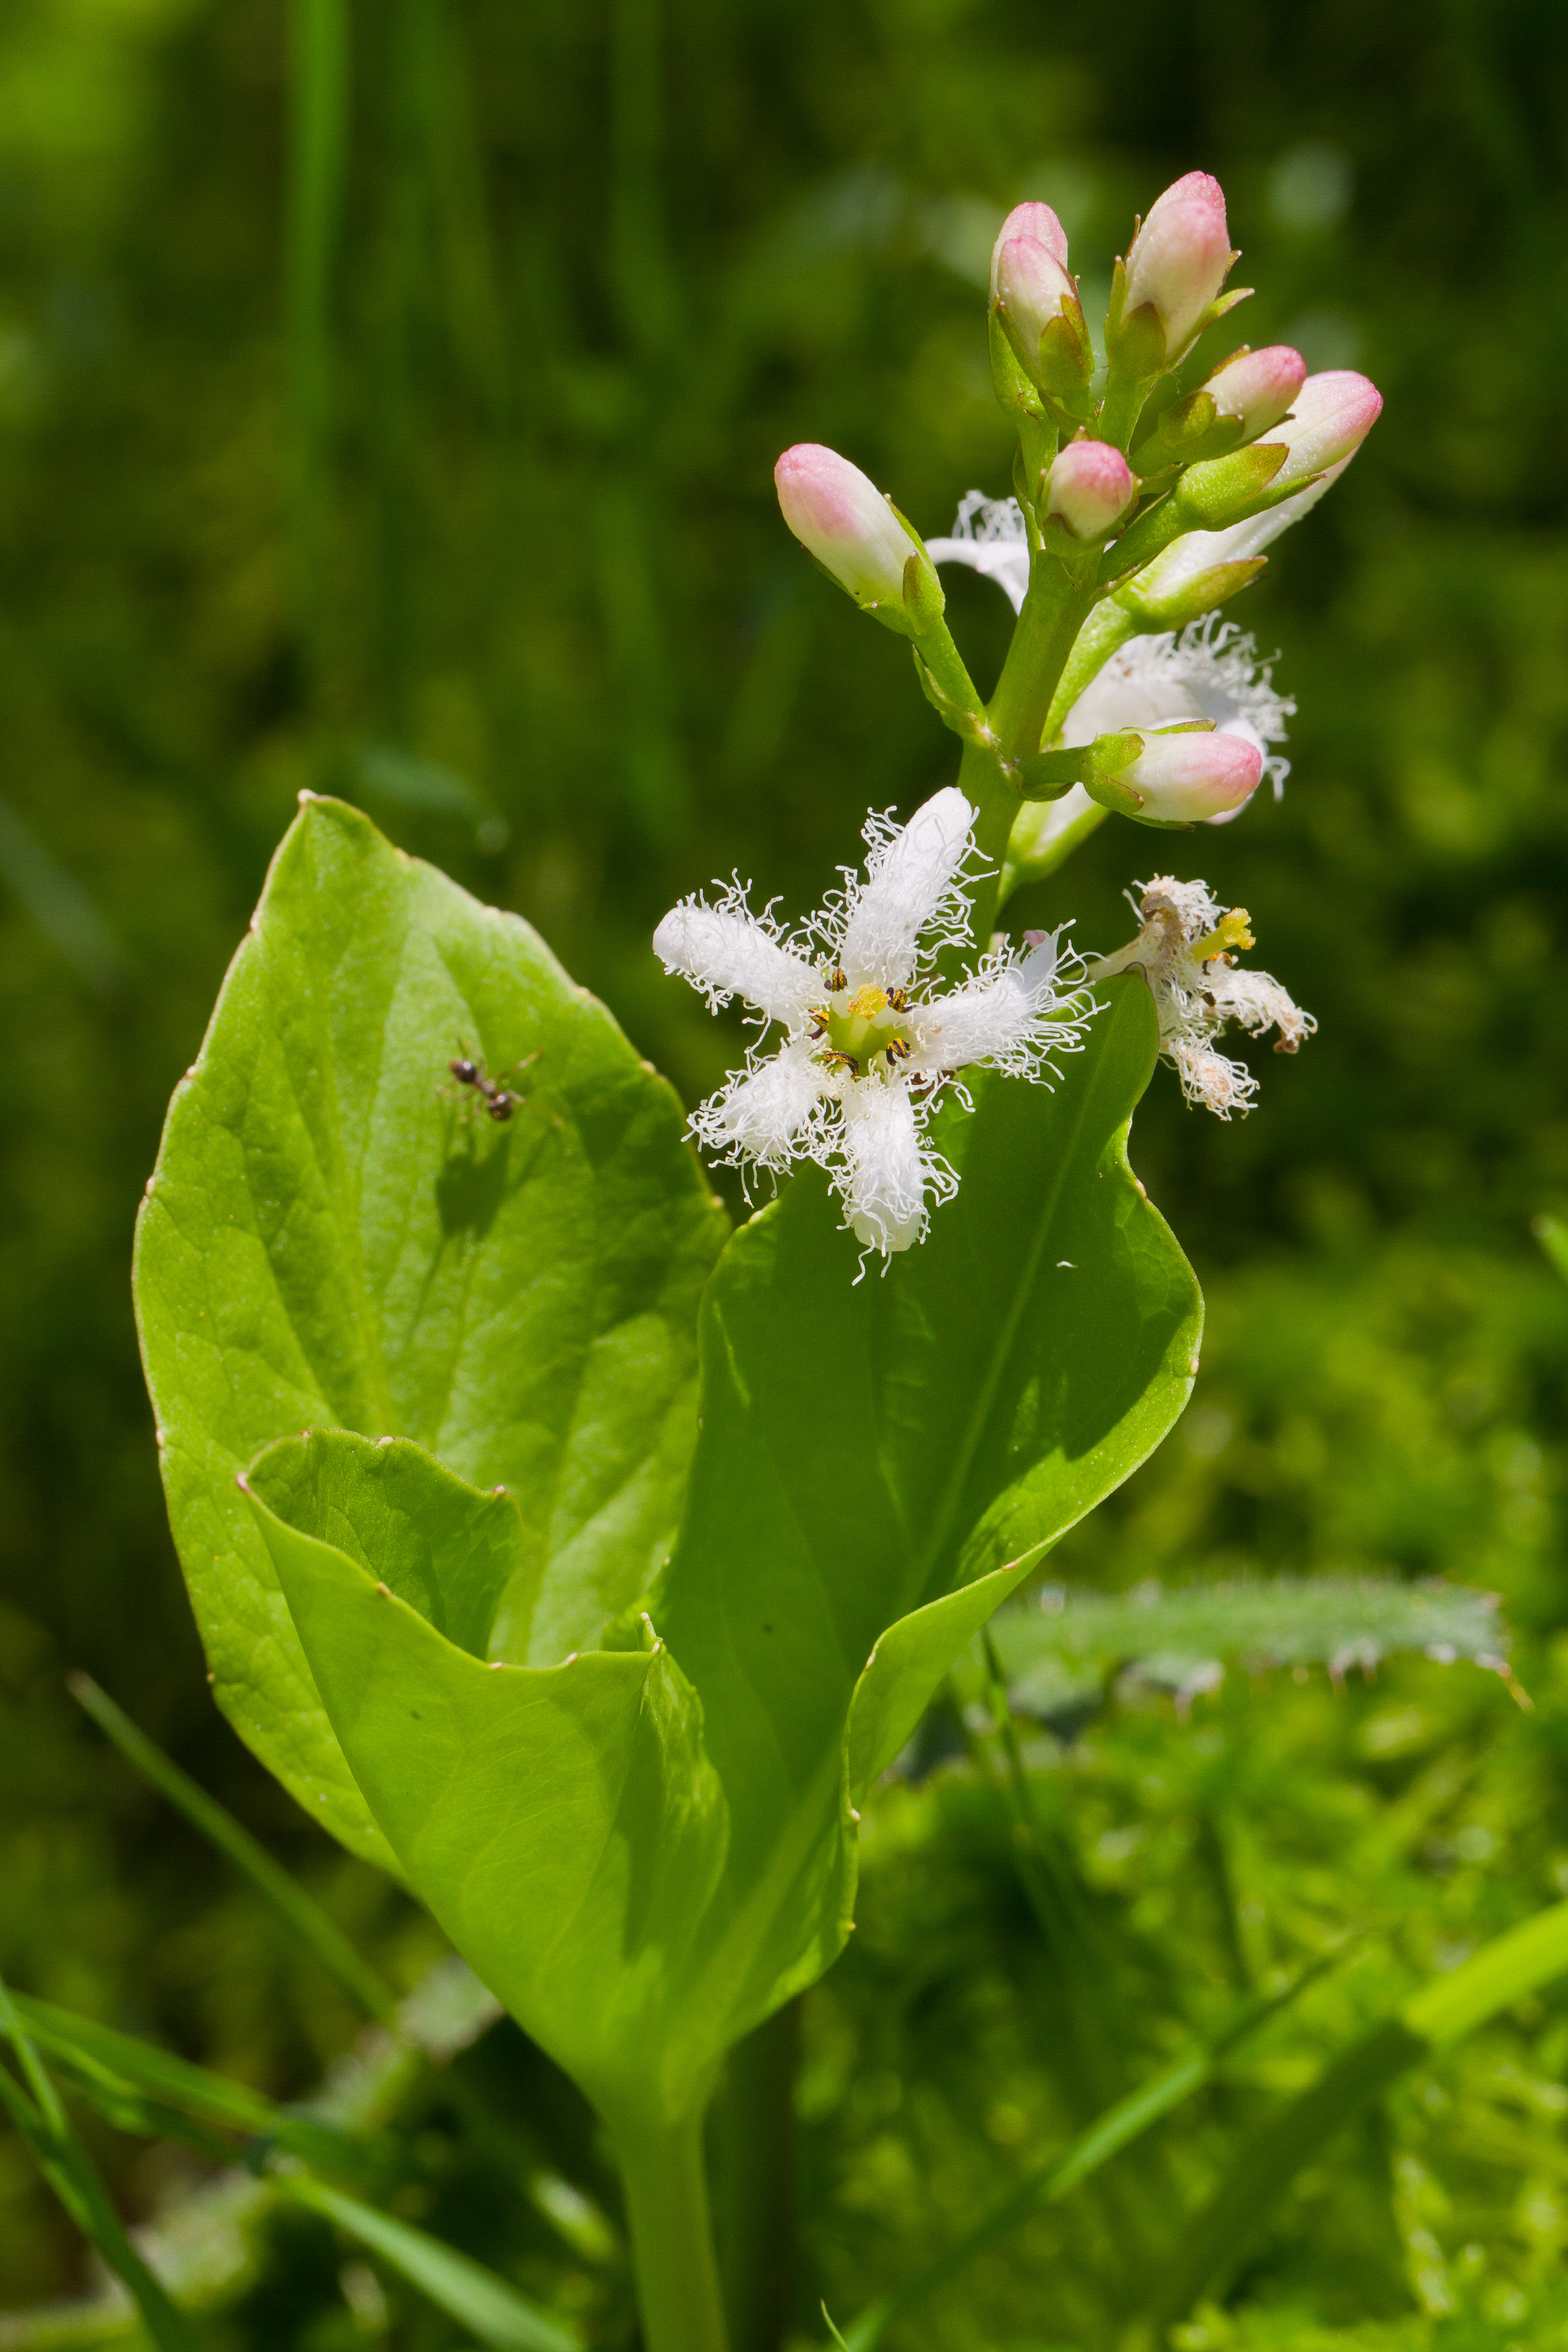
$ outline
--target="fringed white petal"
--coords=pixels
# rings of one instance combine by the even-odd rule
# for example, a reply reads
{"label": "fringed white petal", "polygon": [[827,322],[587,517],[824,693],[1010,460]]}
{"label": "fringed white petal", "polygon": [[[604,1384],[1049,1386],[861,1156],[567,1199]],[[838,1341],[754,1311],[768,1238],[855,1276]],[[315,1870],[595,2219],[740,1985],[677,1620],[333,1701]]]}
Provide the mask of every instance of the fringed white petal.
{"label": "fringed white petal", "polygon": [[1268,973],[1243,968],[1215,968],[1209,981],[1216,1006],[1226,1019],[1255,1036],[1275,1028],[1279,1033],[1275,1051],[1295,1054],[1303,1039],[1316,1033],[1318,1024],[1314,1016],[1297,1006],[1282,985]]}
{"label": "fringed white petal", "polygon": [[658,924],[652,945],[668,971],[682,973],[705,993],[715,1010],[739,993],[769,1019],[791,1025],[800,1023],[822,993],[822,981],[809,961],[780,939],[768,918],[756,916],[747,905],[745,892],[737,883],[715,907],[698,895],[682,901]]}
{"label": "fringed white petal", "polygon": [[1178,916],[1185,940],[1197,940],[1214,929],[1226,910],[1215,899],[1206,883],[1200,879],[1184,882],[1172,876],[1157,876],[1139,885],[1142,914],[1147,919],[1163,908],[1169,908]]}
{"label": "fringed white petal", "polygon": [[[1226,1119],[1252,1108],[1258,1091],[1258,1080],[1244,1066],[1219,1053],[1213,1041],[1233,1024],[1254,1036],[1277,1029],[1276,1051],[1293,1054],[1318,1024],[1269,973],[1239,967],[1215,935],[1226,913],[1204,882],[1161,876],[1139,887],[1142,928],[1129,947],[1088,966],[1090,981],[1138,967],[1145,973],[1156,1005],[1162,1053],[1176,1066],[1186,1098]],[[1247,944],[1245,915],[1240,918],[1242,944]]]}
{"label": "fringed white petal", "polygon": [[884,987],[907,986],[921,960],[921,933],[927,934],[926,951],[941,940],[958,936],[965,924],[966,906],[958,878],[971,853],[973,810],[961,790],[949,786],[926,802],[901,829],[884,818],[871,817],[864,831],[871,850],[864,883],[847,875],[840,956],[852,987],[870,981]]}
{"label": "fringed white petal", "polygon": [[727,1086],[700,1107],[691,1118],[691,1131],[718,1156],[730,1160],[749,1159],[773,1169],[787,1164],[794,1157],[821,1157],[826,1141],[822,1115],[836,1092],[837,1080],[813,1058],[812,1041],[803,1038],[786,1043],[777,1053],[734,1075]]}
{"label": "fringed white petal", "polygon": [[1224,1055],[1203,1037],[1178,1037],[1169,1042],[1166,1051],[1176,1067],[1186,1100],[1227,1121],[1236,1112],[1244,1114],[1253,1108],[1258,1090],[1258,1080],[1245,1066]]}
{"label": "fringed white petal", "polygon": [[980,491],[971,491],[960,501],[952,536],[927,541],[927,552],[934,563],[959,562],[994,581],[1002,587],[1016,613],[1020,611],[1028,587],[1030,557],[1022,509],[1015,498],[990,501]]}
{"label": "fringed white petal", "polygon": [[922,1238],[928,1219],[927,1191],[944,1198],[956,1189],[956,1180],[939,1158],[923,1150],[917,1117],[908,1084],[897,1077],[867,1079],[846,1089],[842,1103],[845,1171],[841,1182],[848,1211],[847,1223],[863,1244],[886,1255],[910,1247]]}
{"label": "fringed white petal", "polygon": [[1031,952],[1019,959],[1006,951],[987,958],[973,977],[957,990],[916,1007],[910,1014],[916,1046],[905,1070],[911,1076],[934,1078],[974,1064],[988,1063],[1016,1075],[1039,1076],[1045,1058],[1054,1050],[1072,1050],[1081,1042],[1081,1030],[1091,1008],[1087,997],[1058,998],[1056,992],[1060,934],[1030,934]]}

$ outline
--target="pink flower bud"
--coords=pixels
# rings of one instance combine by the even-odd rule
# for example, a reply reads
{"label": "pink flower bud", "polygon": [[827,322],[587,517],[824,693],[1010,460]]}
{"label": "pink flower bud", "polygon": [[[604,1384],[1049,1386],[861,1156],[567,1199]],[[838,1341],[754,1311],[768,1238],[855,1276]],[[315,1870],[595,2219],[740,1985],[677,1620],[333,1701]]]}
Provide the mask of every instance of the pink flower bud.
{"label": "pink flower bud", "polygon": [[1068,251],[1067,236],[1052,208],[1044,203],[1025,203],[1015,207],[1004,223],[994,245],[991,265],[990,291],[993,301],[996,299],[998,268],[1003,247],[1016,238],[1029,238],[1044,247],[1048,255],[1065,268]]}
{"label": "pink flower bud", "polygon": [[1166,362],[1176,358],[1193,339],[1202,317],[1218,294],[1232,261],[1223,192],[1217,181],[1206,173],[1194,171],[1160,194],[1133,240],[1126,258],[1125,317],[1148,303],[1156,311],[1164,333]]}
{"label": "pink flower bud", "polygon": [[775,465],[774,477],[781,510],[789,530],[859,604],[902,604],[905,567],[918,548],[882,494],[864,473],[832,449],[806,443],[786,449]]}
{"label": "pink flower bud", "polygon": [[1047,515],[1058,518],[1078,539],[1087,543],[1101,540],[1110,532],[1134,499],[1138,483],[1121,453],[1109,443],[1087,439],[1071,443],[1055,458],[1048,479]]}
{"label": "pink flower bud", "polygon": [[1068,274],[1038,240],[1022,236],[1010,239],[994,256],[994,296],[1032,364],[1045,327],[1076,300],[1076,289]]}
{"label": "pink flower bud", "polygon": [[1257,789],[1262,774],[1263,754],[1256,743],[1231,733],[1180,731],[1143,733],[1141,752],[1113,772],[1116,783],[1129,787],[1141,797],[1146,819],[1164,823],[1201,822],[1239,808]]}
{"label": "pink flower bud", "polygon": [[1300,353],[1285,345],[1238,354],[1208,378],[1203,388],[1213,399],[1220,416],[1240,419],[1246,440],[1253,439],[1288,415],[1306,377],[1306,365]]}
{"label": "pink flower bud", "polygon": [[1353,371],[1331,371],[1309,376],[1292,404],[1292,415],[1268,436],[1268,446],[1285,445],[1289,453],[1274,482],[1283,487],[1304,479],[1352,457],[1382,412],[1382,395],[1370,381]]}

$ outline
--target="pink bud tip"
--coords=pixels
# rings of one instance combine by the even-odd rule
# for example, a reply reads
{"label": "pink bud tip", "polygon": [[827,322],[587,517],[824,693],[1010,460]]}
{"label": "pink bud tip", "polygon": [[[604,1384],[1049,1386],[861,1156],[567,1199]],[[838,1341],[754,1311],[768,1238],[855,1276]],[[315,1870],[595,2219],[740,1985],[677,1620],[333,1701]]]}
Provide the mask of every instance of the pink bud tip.
{"label": "pink bud tip", "polygon": [[1048,322],[1077,298],[1073,282],[1059,262],[1036,239],[1016,236],[999,247],[994,261],[994,296],[1006,314],[1026,353],[1037,353],[1040,336]]}
{"label": "pink bud tip", "polygon": [[787,449],[775,464],[774,479],[783,517],[792,532],[856,600],[864,604],[901,600],[905,567],[916,547],[886,499],[866,475],[831,448],[805,443]]}
{"label": "pink bud tip", "polygon": [[1327,371],[1307,377],[1293,403],[1291,417],[1268,436],[1271,444],[1285,442],[1289,454],[1275,481],[1282,486],[1304,479],[1349,458],[1358,449],[1380,415],[1383,404],[1381,393],[1367,378],[1352,371]]}
{"label": "pink bud tip", "polygon": [[1288,415],[1305,379],[1307,367],[1300,354],[1288,346],[1276,346],[1240,354],[1215,371],[1204,385],[1222,416],[1240,419],[1246,440],[1254,438]]}
{"label": "pink bud tip", "polygon": [[1257,789],[1262,774],[1263,754],[1256,744],[1238,735],[1220,732],[1145,733],[1141,752],[1120,772],[1119,779],[1142,795],[1146,816],[1158,822],[1197,823],[1239,808]]}
{"label": "pink bud tip", "polygon": [[1026,203],[1015,206],[1003,224],[994,245],[991,269],[991,297],[994,300],[997,290],[997,267],[1003,247],[1011,240],[1026,236],[1041,245],[1059,265],[1067,265],[1068,250],[1067,236],[1053,208],[1043,203]]}
{"label": "pink bud tip", "polygon": [[1223,189],[1210,174],[1194,171],[1159,195],[1126,255],[1126,314],[1148,304],[1153,307],[1163,327],[1168,362],[1189,344],[1205,312],[1218,294],[1232,261]]}
{"label": "pink bud tip", "polygon": [[1121,453],[1109,443],[1092,440],[1073,441],[1056,458],[1049,476],[1047,513],[1059,518],[1081,541],[1092,541],[1105,537],[1116,525],[1136,495],[1137,482]]}

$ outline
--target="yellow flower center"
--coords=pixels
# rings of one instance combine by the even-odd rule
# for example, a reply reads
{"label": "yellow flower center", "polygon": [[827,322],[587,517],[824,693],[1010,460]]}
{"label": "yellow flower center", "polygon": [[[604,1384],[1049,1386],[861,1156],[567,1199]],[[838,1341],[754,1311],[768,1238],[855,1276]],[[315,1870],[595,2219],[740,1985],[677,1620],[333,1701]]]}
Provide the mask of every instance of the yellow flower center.
{"label": "yellow flower center", "polygon": [[902,1016],[905,1009],[902,992],[890,992],[871,982],[850,993],[847,987],[835,992],[812,1015],[814,1027],[824,1046],[822,1060],[854,1076],[863,1077],[879,1060],[886,1067],[908,1057],[913,1047],[912,1033]]}

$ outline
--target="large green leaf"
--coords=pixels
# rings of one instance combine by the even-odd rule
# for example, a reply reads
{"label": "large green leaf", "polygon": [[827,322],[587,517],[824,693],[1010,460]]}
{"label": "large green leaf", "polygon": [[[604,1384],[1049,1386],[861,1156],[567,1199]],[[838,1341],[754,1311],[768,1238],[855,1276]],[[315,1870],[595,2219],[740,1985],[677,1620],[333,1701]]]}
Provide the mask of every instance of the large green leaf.
{"label": "large green leaf", "polygon": [[977,1087],[974,1114],[950,1104],[936,1134],[963,1180],[919,1248],[864,1272],[824,1181],[810,1173],[731,1239],[703,1300],[701,1430],[659,1624],[703,1706],[706,1744],[729,1801],[731,1840],[723,1897],[711,1918],[701,1996],[748,2025],[825,1967],[843,1942],[853,1881],[852,1797],[898,1749],[964,1641],[1046,1549],[1147,1455],[1182,1410],[1194,1371],[1202,1305],[1190,1268],[1126,1162],[1126,1134],[1158,1047],[1152,1005],[1141,978],[1117,982],[1055,1091],[1000,1077]]}
{"label": "large green leaf", "polygon": [[[221,1705],[249,1744],[312,1811],[358,1851],[392,1859],[328,1726],[265,1547],[234,1486],[235,1475],[269,1441],[321,1423],[413,1438],[475,1486],[509,1488],[524,1527],[512,1609],[496,1639],[502,1654],[546,1664],[597,1642],[604,1622],[640,1594],[668,1548],[690,1444],[697,1298],[724,1226],[685,1142],[677,1098],[521,919],[479,905],[437,871],[395,851],[355,809],[311,799],[281,845],[248,937],[229,972],[197,1064],[176,1092],[139,1228],[135,1292],[172,1520]],[[517,1087],[528,1099],[507,1125],[490,1123],[445,1075],[460,1044],[499,1074],[536,1055]]]}
{"label": "large green leaf", "polygon": [[866,1278],[826,1185],[808,1177],[734,1237],[707,1292],[703,1314],[701,1429],[677,1551],[655,1609],[668,1647],[591,1652],[552,1667],[510,1663],[509,1631],[527,1614],[526,1531],[508,1496],[479,1495],[415,1446],[325,1432],[270,1448],[249,1472],[251,1497],[337,1738],[402,1868],[486,1981],[606,2110],[679,2117],[702,2092],[723,2049],[834,1957],[846,1933],[856,1851],[850,1797],[900,1740],[973,1625],[1056,1538],[1146,1454],[1182,1406],[1193,1370],[1200,1307],[1190,1270],[1125,1164],[1127,1121],[1152,1066],[1156,1034],[1145,990],[1121,983],[1057,1092],[998,1081],[943,1126],[963,1183],[923,1246]]}
{"label": "large green leaf", "polygon": [[667,1649],[592,1650],[550,1668],[513,1664],[496,1653],[527,1537],[510,1497],[480,1495],[409,1443],[382,1444],[334,1430],[280,1443],[259,1457],[246,1483],[333,1727],[370,1808],[408,1878],[466,1957],[529,2031],[611,2114],[637,2105],[659,2116],[689,2108],[723,2043],[721,2018],[700,2036],[695,2058],[677,2043],[692,1940],[710,1905],[724,1854],[725,1805],[700,1748],[699,1711]]}

